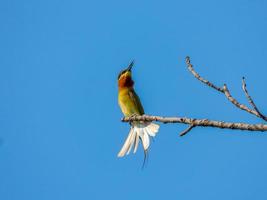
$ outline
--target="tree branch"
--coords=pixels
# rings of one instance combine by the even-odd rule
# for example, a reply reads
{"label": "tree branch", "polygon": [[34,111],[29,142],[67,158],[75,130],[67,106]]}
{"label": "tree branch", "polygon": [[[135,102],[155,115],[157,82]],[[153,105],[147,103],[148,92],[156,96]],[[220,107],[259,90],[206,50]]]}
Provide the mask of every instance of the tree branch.
{"label": "tree branch", "polygon": [[[267,131],[267,124],[258,124],[238,123],[219,121],[210,120],[206,119],[198,119],[183,117],[168,117],[154,116],[144,115],[140,116],[137,115],[129,117],[125,117],[121,120],[124,122],[141,121],[156,121],[164,123],[176,123],[187,124],[190,126],[179,134],[183,136],[190,132],[193,128],[198,127],[211,127],[225,129],[239,130],[252,131]],[[259,110],[249,94],[246,87],[245,79],[243,77],[242,83],[242,87],[245,94],[247,98],[253,109],[248,108],[247,106],[238,102],[231,94],[225,83],[223,87],[219,87],[207,80],[202,77],[194,70],[193,66],[190,62],[190,59],[187,55],[186,59],[186,63],[189,70],[194,76],[196,79],[219,92],[224,94],[227,99],[234,105],[238,108],[256,116],[266,121],[267,121],[267,117],[262,114]]]}
{"label": "tree branch", "polygon": [[267,117],[261,113],[255,104],[253,100],[249,94],[246,87],[245,77],[243,77],[242,80],[242,88],[248,100],[248,101],[254,109],[254,110],[256,113],[255,115],[261,118],[266,121],[267,121]]}
{"label": "tree branch", "polygon": [[227,99],[234,105],[238,108],[247,112],[254,115],[258,116],[257,112],[248,108],[248,107],[240,103],[233,97],[232,96],[230,93],[230,92],[227,87],[225,83],[223,89],[224,89],[224,93]]}
{"label": "tree branch", "polygon": [[186,58],[186,63],[189,70],[198,80],[210,87],[222,93],[224,93],[224,92],[223,88],[218,87],[214,85],[214,84],[200,76],[194,69],[193,66],[190,61],[190,57],[188,55]]}
{"label": "tree branch", "polygon": [[196,126],[191,124],[189,127],[180,133],[180,136],[183,136],[191,131],[191,130]]}
{"label": "tree branch", "polygon": [[225,129],[245,130],[248,131],[267,131],[267,125],[263,124],[256,124],[236,123],[220,121],[216,121],[205,119],[198,119],[183,117],[165,117],[157,116],[141,115],[143,116],[138,116],[126,117],[122,118],[123,123],[124,122],[141,121],[155,121],[165,123],[177,123],[188,124],[191,126],[185,131],[183,132],[187,133],[193,128],[198,126],[203,127],[211,127]]}
{"label": "tree branch", "polygon": [[194,76],[197,79],[208,86],[224,94],[229,101],[238,108],[256,116],[266,121],[267,121],[267,117],[262,114],[261,113],[256,106],[247,91],[244,76],[243,78],[242,85],[243,91],[244,91],[249,102],[252,105],[253,109],[248,108],[247,106],[238,102],[230,93],[230,92],[227,87],[226,84],[221,88],[214,85],[214,84],[207,80],[203,78],[194,70],[193,66],[190,61],[190,57],[188,55],[186,58],[186,63],[189,70]]}

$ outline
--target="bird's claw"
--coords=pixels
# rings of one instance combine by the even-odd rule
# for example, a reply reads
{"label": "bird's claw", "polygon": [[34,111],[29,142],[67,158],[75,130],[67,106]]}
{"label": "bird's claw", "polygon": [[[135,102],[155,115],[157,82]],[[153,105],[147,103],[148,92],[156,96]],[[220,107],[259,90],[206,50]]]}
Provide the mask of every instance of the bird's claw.
{"label": "bird's claw", "polygon": [[132,114],[132,116],[131,114],[129,118],[133,118],[139,115],[137,114]]}

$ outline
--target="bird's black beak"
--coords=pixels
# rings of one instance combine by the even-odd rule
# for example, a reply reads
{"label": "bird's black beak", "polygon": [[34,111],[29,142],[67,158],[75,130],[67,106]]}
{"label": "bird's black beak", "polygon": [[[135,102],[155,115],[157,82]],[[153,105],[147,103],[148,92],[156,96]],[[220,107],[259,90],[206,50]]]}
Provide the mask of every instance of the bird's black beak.
{"label": "bird's black beak", "polygon": [[126,70],[128,71],[132,71],[131,70],[134,64],[134,60],[133,59]]}

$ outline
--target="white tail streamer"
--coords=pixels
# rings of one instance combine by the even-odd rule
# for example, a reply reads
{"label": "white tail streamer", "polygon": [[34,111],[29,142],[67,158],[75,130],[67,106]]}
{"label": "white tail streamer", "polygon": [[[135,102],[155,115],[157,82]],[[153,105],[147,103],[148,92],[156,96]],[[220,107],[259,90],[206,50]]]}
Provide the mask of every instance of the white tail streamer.
{"label": "white tail streamer", "polygon": [[150,137],[155,137],[159,129],[159,125],[154,123],[148,122],[133,122],[131,126],[131,128],[127,138],[126,139],[123,145],[123,146],[118,154],[118,157],[122,157],[129,154],[130,153],[133,146],[134,146],[133,154],[134,153],[136,153],[138,146],[140,140],[141,140],[144,151],[146,152],[150,145]]}

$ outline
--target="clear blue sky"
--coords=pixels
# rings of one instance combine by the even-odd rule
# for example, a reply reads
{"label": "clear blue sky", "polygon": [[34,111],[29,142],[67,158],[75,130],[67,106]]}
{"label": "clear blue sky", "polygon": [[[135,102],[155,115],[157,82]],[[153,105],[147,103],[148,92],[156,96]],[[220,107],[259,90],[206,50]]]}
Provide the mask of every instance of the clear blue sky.
{"label": "clear blue sky", "polygon": [[262,121],[236,108],[227,101],[224,96],[201,84],[188,72],[184,62],[185,56],[189,55],[197,71],[218,85],[227,83],[234,96],[243,103],[247,103],[241,88],[241,77],[246,75],[248,88],[256,103],[263,112],[267,113],[266,77],[267,71],[267,2],[262,0],[216,1],[209,0],[157,1],[124,1],[97,1],[87,0],[67,1],[49,0],[45,1],[25,0],[10,0],[0,2],[0,142],[0,200],[46,200],[125,199],[129,200],[144,199],[164,199],[247,200],[252,199],[267,200],[266,182],[267,178],[267,134],[205,128],[197,128],[181,139],[177,134],[187,127],[183,125],[162,125],[159,133],[151,147],[148,165],[142,171],[143,152],[139,150],[136,154],[119,160],[116,156],[128,133],[129,124],[120,122],[122,115],[117,104],[117,74],[132,59],[136,59],[136,65],[133,71],[137,91],[148,114],[171,116],[184,116],[219,120],[258,123]]}

